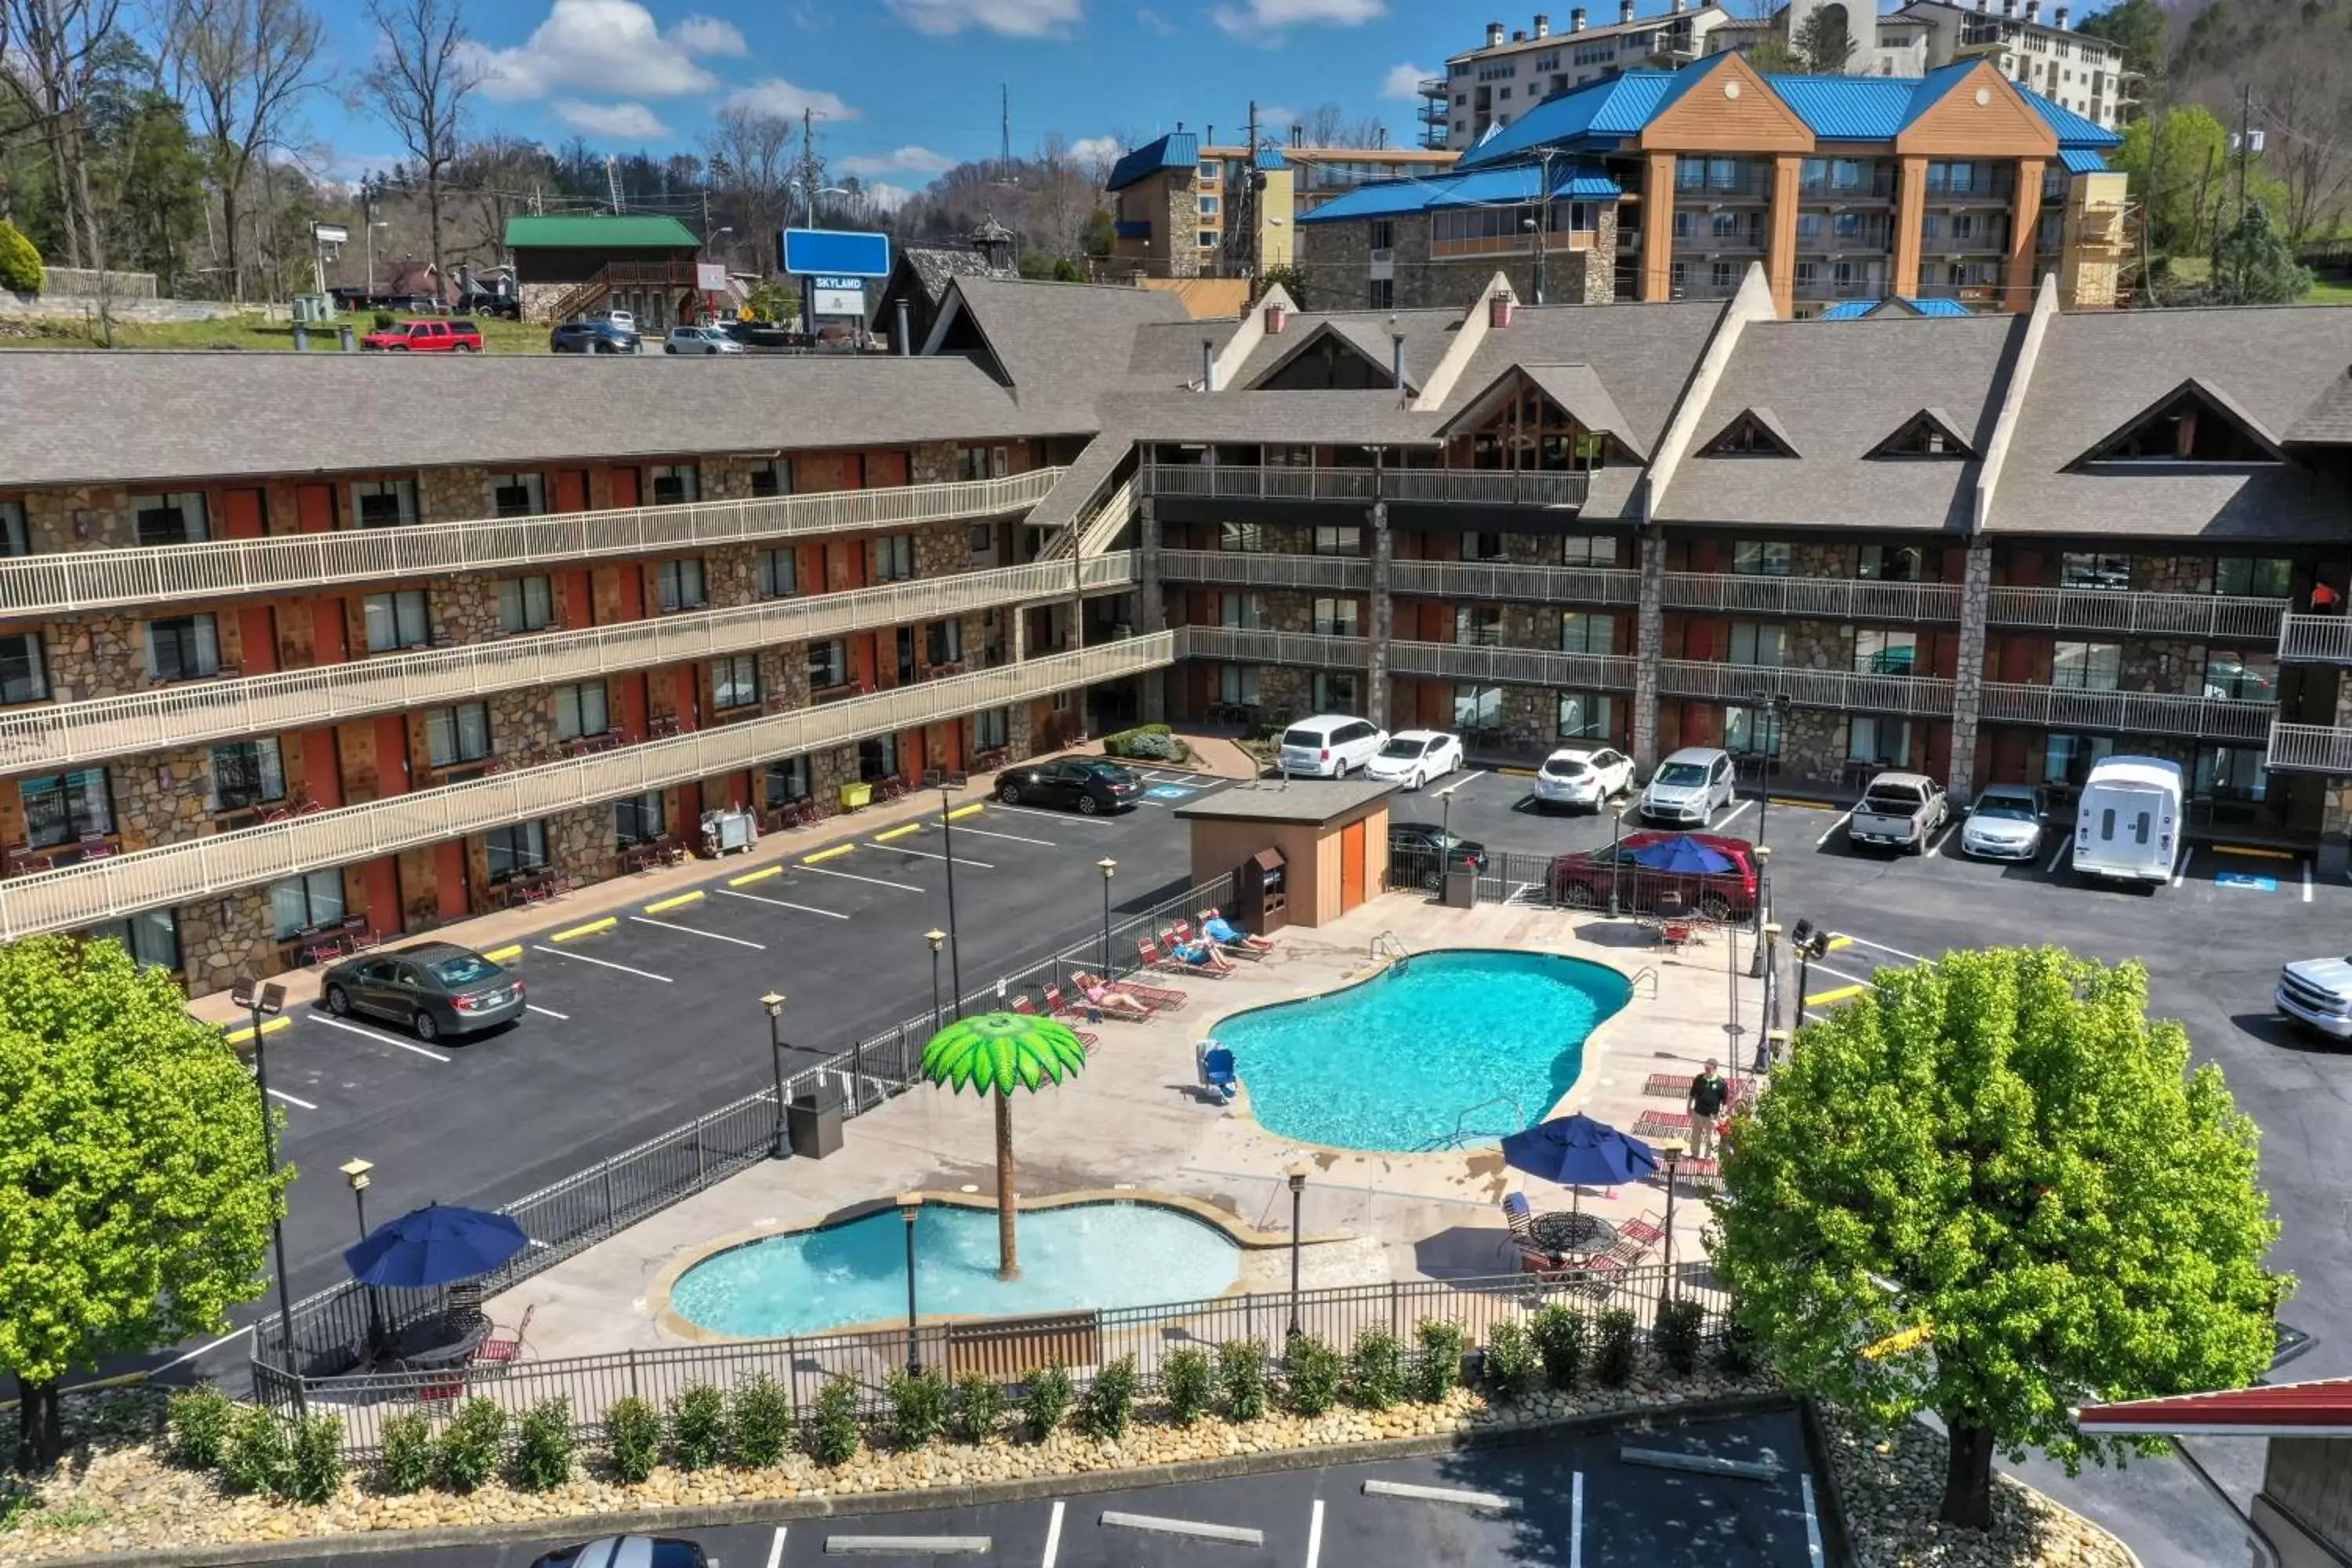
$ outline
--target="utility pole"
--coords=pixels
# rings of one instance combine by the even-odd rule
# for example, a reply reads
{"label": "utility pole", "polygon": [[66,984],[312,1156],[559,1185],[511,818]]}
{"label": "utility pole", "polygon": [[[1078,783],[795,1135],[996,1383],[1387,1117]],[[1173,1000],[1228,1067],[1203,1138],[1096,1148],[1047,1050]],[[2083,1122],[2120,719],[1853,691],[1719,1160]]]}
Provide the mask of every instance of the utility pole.
{"label": "utility pole", "polygon": [[1540,188],[1533,279],[1534,302],[1539,306],[1548,302],[1546,290],[1551,187],[1550,170],[1552,158],[1557,155],[1558,149],[1547,146],[1539,151]]}
{"label": "utility pole", "polygon": [[1263,272],[1264,205],[1259,197],[1265,179],[1258,167],[1259,122],[1257,103],[1253,99],[1248,105],[1245,142],[1246,150],[1241,184],[1244,196],[1243,218],[1248,226],[1244,241],[1247,275],[1254,284]]}
{"label": "utility pole", "polygon": [[1011,169],[1009,104],[1009,84],[1000,83],[1001,102],[1000,123],[1000,164],[997,177],[1003,180]]}
{"label": "utility pole", "polygon": [[[814,114],[811,109],[803,107],[802,176],[806,203],[806,224],[809,228],[816,227],[816,205],[821,176],[814,142]],[[813,309],[814,300],[812,281],[803,276],[801,306],[801,329],[813,349],[815,345]]]}
{"label": "utility pole", "polygon": [[[2247,213],[2247,170],[2252,142],[2251,132],[2251,80],[2242,88],[2242,103],[2241,122],[2238,139],[2238,171],[2237,223],[2242,226]],[[2242,290],[2244,262],[2242,251],[2240,286]]]}

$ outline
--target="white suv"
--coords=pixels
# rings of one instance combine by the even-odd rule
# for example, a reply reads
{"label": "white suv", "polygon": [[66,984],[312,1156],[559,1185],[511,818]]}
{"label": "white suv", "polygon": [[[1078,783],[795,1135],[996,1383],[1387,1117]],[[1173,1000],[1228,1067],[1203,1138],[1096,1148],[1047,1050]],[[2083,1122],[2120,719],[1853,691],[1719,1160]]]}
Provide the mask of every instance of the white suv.
{"label": "white suv", "polygon": [[1646,820],[1706,828],[1718,808],[1730,803],[1735,795],[1734,767],[1729,754],[1718,747],[1684,747],[1666,757],[1648,782],[1639,800],[1640,815]]}
{"label": "white suv", "polygon": [[1301,720],[1287,728],[1283,736],[1279,754],[1282,771],[1288,774],[1340,778],[1367,765],[1387,742],[1388,733],[1362,719],[1341,715],[1317,715]]}

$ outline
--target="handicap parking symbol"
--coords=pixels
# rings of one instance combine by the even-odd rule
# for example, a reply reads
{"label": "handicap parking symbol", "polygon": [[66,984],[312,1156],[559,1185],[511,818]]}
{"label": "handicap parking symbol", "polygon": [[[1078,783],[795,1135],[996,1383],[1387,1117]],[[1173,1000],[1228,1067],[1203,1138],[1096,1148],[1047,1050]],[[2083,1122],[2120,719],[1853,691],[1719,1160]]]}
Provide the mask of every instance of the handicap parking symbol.
{"label": "handicap parking symbol", "polygon": [[1159,784],[1150,788],[1147,793],[1151,798],[1174,801],[1185,799],[1196,792],[1193,788],[1166,784]]}
{"label": "handicap parking symbol", "polygon": [[2226,871],[2216,874],[2214,880],[2218,887],[2237,888],[2270,892],[2276,890],[2277,883],[2275,878],[2242,872]]}

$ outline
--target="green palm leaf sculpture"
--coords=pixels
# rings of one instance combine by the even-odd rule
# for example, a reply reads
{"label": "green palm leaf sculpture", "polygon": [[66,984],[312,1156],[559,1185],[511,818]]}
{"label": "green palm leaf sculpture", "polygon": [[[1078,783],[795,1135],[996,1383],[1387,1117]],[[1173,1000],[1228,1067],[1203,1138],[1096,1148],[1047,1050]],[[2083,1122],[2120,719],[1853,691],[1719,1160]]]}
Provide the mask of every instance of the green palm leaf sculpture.
{"label": "green palm leaf sculpture", "polygon": [[1087,1059],[1084,1045],[1071,1028],[1054,1020],[1021,1013],[997,1012],[957,1020],[938,1033],[925,1045],[919,1071],[923,1079],[961,1092],[967,1088],[994,1097],[1000,1247],[1000,1279],[1018,1278],[1016,1223],[1017,1202],[1009,1097],[1016,1088],[1034,1091],[1049,1083],[1059,1085],[1082,1070]]}

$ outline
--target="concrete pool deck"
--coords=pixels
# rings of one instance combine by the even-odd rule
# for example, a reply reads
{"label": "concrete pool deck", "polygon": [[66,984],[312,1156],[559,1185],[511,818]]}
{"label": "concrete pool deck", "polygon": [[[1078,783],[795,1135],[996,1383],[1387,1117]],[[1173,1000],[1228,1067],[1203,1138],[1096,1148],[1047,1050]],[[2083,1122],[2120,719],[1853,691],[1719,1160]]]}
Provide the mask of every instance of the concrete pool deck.
{"label": "concrete pool deck", "polygon": [[[1022,1197],[1130,1187],[1200,1199],[1258,1231],[1289,1230],[1288,1169],[1308,1169],[1302,1219],[1307,1234],[1350,1233],[1304,1253],[1304,1283],[1312,1287],[1496,1274],[1516,1268],[1499,1204],[1507,1191],[1523,1190],[1538,1212],[1570,1206],[1567,1190],[1507,1169],[1493,1148],[1404,1154],[1366,1153],[1304,1146],[1265,1131],[1248,1115],[1246,1089],[1235,1106],[1205,1103],[1195,1091],[1193,1044],[1225,1013],[1327,991],[1369,972],[1372,940],[1391,931],[1410,950],[1487,947],[1557,952],[1657,975],[1587,1042],[1582,1075],[1549,1114],[1576,1110],[1630,1131],[1643,1110],[1680,1110],[1680,1101],[1643,1093],[1650,1074],[1694,1072],[1709,1057],[1726,1059],[1727,940],[1719,935],[1668,956],[1630,921],[1500,904],[1449,910],[1419,893],[1391,893],[1320,929],[1283,931],[1276,955],[1222,978],[1166,978],[1191,1001],[1170,1018],[1087,1026],[1101,1038],[1077,1079],[1013,1101],[1013,1134]],[[530,1354],[556,1357],[682,1343],[660,1324],[657,1283],[687,1254],[705,1254],[714,1241],[793,1228],[909,1191],[994,1195],[992,1119],[975,1098],[920,1087],[851,1121],[835,1157],[761,1163],[512,1289],[490,1304],[496,1321],[512,1324],[530,1309]],[[1606,1193],[1588,1188],[1580,1206],[1616,1221],[1665,1207],[1661,1180]],[[1708,1209],[1685,1184],[1675,1199],[1675,1254],[1696,1263]],[[1744,978],[1749,943],[1737,939],[1739,1007],[1753,1043],[1761,986]]]}

